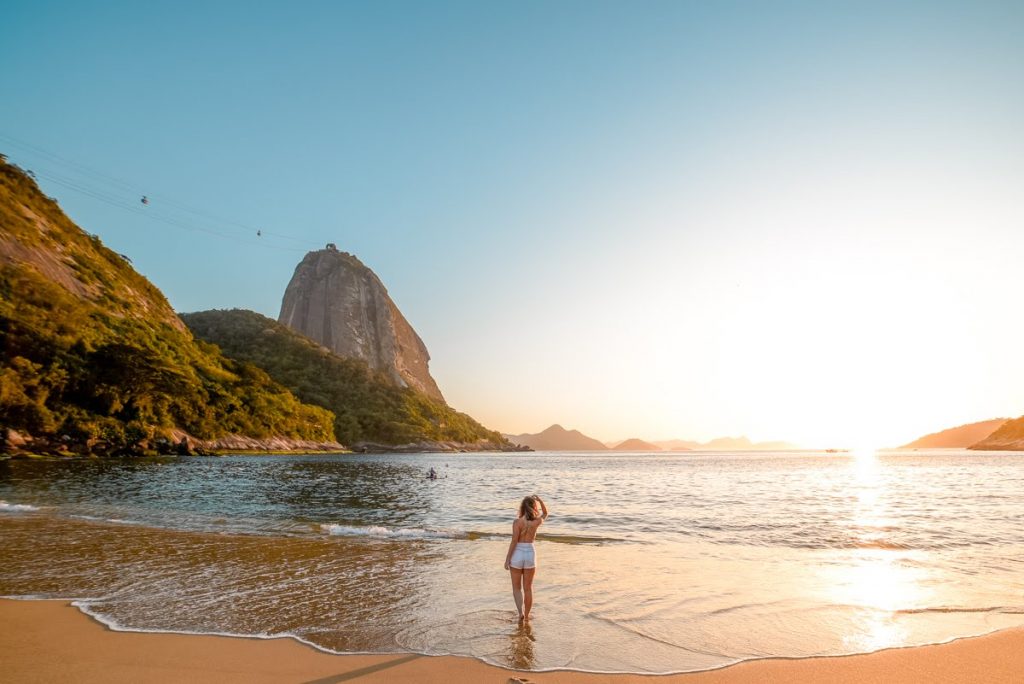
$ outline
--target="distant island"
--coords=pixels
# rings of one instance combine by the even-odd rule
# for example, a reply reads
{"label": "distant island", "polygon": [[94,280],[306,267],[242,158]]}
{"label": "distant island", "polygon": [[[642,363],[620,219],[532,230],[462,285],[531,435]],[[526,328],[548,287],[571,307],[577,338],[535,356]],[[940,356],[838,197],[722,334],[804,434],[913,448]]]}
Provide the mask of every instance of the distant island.
{"label": "distant island", "polygon": [[560,425],[554,424],[540,433],[532,434],[504,435],[510,442],[526,446],[538,451],[599,451],[608,450],[607,446],[599,441],[583,434],[577,430],[567,430]]}
{"label": "distant island", "polygon": [[781,451],[794,450],[800,448],[790,442],[781,441],[752,442],[749,438],[743,436],[739,437],[719,437],[703,443],[695,441],[677,439],[645,442],[662,450],[679,451],[701,450],[706,451]]}
{"label": "distant island", "polygon": [[617,451],[645,452],[658,451],[662,451],[661,447],[642,440],[637,438],[630,438],[614,446],[613,449]]}
{"label": "distant island", "polygon": [[676,439],[670,440],[652,441],[650,442],[664,450],[675,451],[682,451],[700,449],[701,447],[701,443],[696,441]]}
{"label": "distant island", "polygon": [[779,441],[753,443],[746,437],[733,438],[729,437],[718,438],[705,443],[681,439],[659,441],[645,440],[637,438],[605,443],[584,434],[577,430],[567,430],[557,423],[539,433],[505,434],[506,438],[513,443],[527,446],[538,451],[600,451],[613,449],[619,451],[643,451],[647,452],[662,451],[714,450],[729,451],[773,451],[793,450],[799,448],[790,443]]}
{"label": "distant island", "polygon": [[725,437],[714,439],[699,446],[698,448],[704,450],[752,451],[785,451],[799,449],[796,445],[783,441],[777,441],[753,442],[745,436],[736,438],[730,437]]}

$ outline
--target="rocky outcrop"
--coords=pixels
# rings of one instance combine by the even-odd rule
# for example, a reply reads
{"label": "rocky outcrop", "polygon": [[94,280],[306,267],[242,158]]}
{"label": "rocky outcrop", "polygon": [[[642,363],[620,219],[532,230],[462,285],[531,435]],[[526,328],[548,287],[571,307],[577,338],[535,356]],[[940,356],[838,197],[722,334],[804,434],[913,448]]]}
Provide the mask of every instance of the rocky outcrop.
{"label": "rocky outcrop", "polygon": [[112,456],[131,457],[169,455],[187,456],[196,455],[214,455],[224,453],[346,453],[350,450],[336,441],[320,441],[276,436],[259,438],[233,434],[213,439],[199,439],[181,429],[170,429],[160,435],[142,439],[132,444],[112,443],[100,439],[76,440],[67,435],[47,437],[38,437],[8,429],[0,429],[0,457],[47,456]]}
{"label": "rocky outcrop", "polygon": [[177,452],[183,454],[197,454],[227,452],[315,453],[319,452],[336,453],[349,451],[342,444],[332,441],[325,442],[279,437],[257,438],[240,435],[231,435],[210,440],[199,440],[179,430],[171,430],[171,442],[177,445]]}
{"label": "rocky outcrop", "polygon": [[297,267],[283,297],[279,322],[324,346],[339,356],[363,360],[375,371],[379,371],[400,387],[411,387],[441,401],[445,401],[427,366],[430,358],[425,345],[391,299],[380,279],[354,256],[328,245],[327,249],[309,252]]}
{"label": "rocky outcrop", "polygon": [[977,443],[970,446],[969,449],[982,450],[1024,451],[1024,416],[1016,419],[1006,421],[1003,425],[988,436]]}
{"label": "rocky outcrop", "polygon": [[923,448],[967,448],[983,440],[992,434],[1006,423],[1008,419],[1004,418],[998,418],[959,426],[926,435],[901,447],[902,449]]}

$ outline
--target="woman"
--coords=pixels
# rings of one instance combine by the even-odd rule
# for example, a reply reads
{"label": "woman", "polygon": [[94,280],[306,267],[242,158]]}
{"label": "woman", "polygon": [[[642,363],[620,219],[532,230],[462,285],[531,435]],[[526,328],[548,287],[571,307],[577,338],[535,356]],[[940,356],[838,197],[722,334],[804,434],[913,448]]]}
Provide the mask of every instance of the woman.
{"label": "woman", "polygon": [[532,605],[532,585],[536,569],[536,558],[533,544],[539,527],[548,516],[548,508],[538,495],[524,497],[520,505],[518,516],[513,524],[512,537],[504,565],[505,569],[510,571],[511,575],[513,595],[516,605],[520,621],[528,621]]}

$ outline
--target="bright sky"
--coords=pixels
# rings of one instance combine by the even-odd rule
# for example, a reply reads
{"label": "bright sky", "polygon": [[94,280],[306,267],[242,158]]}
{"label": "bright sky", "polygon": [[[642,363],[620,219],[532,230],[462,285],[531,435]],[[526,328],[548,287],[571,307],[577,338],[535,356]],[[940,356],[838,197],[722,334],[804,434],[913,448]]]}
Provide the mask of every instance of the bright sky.
{"label": "bright sky", "polygon": [[1024,4],[1017,2],[815,2],[475,3],[65,3],[7,0],[0,23],[0,152],[40,174],[41,183],[79,224],[131,258],[180,311],[243,306],[276,318],[285,286],[304,251],[333,241],[374,268],[432,353],[431,370],[451,404],[503,432],[535,432],[556,421],[602,439],[707,439],[726,434],[827,446],[889,446],[959,423],[1024,413],[1024,267]]}

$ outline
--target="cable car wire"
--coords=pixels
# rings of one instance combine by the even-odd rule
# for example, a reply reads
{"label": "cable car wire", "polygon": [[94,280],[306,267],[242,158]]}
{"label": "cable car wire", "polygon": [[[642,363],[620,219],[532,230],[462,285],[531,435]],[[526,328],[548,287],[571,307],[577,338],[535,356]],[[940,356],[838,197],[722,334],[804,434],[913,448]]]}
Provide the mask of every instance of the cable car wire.
{"label": "cable car wire", "polygon": [[[64,173],[33,169],[37,176],[62,187],[161,223],[191,231],[197,231],[250,244],[283,251],[300,252],[314,249],[307,240],[217,216],[164,195],[152,193],[138,186],[86,165],[0,132],[0,139],[45,158],[48,162],[65,168]],[[155,203],[185,212],[214,223],[221,227],[233,226],[243,229],[244,233],[234,231],[228,232],[201,226],[177,216],[162,214],[154,210]],[[289,247],[268,243],[262,236],[269,236],[302,244],[305,248]],[[67,176],[67,172],[87,176],[87,181]],[[258,240],[246,239],[255,234]],[[131,198],[122,195],[130,193]]]}

